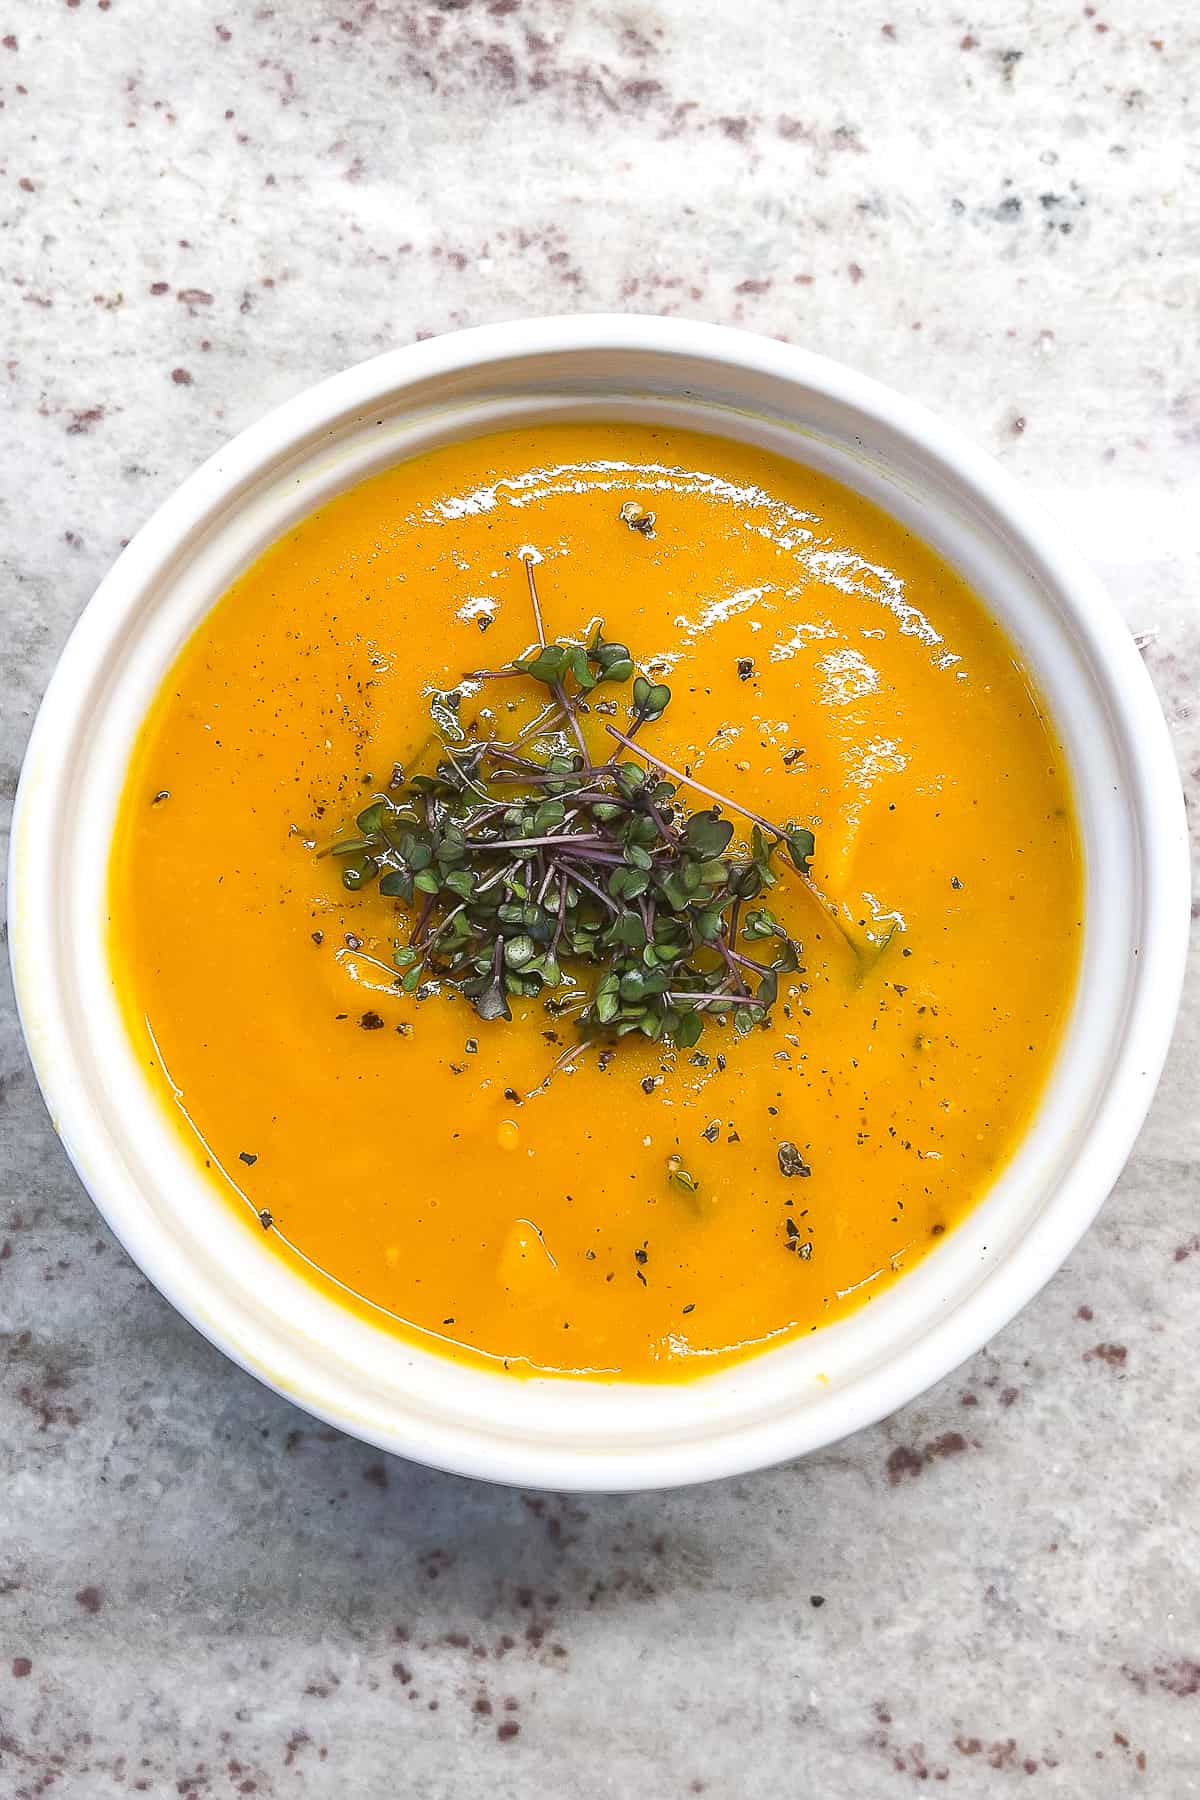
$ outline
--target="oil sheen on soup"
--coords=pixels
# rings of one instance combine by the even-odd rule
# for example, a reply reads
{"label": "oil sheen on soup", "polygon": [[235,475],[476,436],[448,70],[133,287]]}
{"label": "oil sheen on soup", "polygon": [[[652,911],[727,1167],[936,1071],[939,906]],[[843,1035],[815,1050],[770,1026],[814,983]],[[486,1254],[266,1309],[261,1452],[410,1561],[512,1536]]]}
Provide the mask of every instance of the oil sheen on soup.
{"label": "oil sheen on soup", "polygon": [[[1018,655],[963,582],[919,539],[835,481],[750,446],[648,426],[583,423],[532,428],[456,444],[373,477],[307,518],[259,559],[210,613],[173,666],[136,745],[115,842],[111,881],[112,971],[137,1052],[182,1135],[259,1237],[347,1306],[426,1348],[508,1370],[682,1380],[839,1318],[902,1277],[983,1195],[1019,1142],[1047,1078],[1076,981],[1081,925],[1081,856],[1063,756]],[[754,813],[811,827],[816,842],[809,881],[781,863],[769,904],[801,950],[765,1023],[743,1034],[713,1019],[694,1048],[632,1036],[584,1045],[572,1013],[516,1000],[513,1021],[485,1021],[454,991],[401,991],[393,953],[409,922],[402,902],[344,886],[338,857],[317,854],[391,777],[461,732],[518,732],[539,704],[529,681],[463,682],[464,672],[523,656],[535,641],[524,562],[533,559],[547,638],[579,636],[599,619],[673,699],[640,740],[666,763]],[[592,705],[581,721],[591,756],[608,756],[610,710]]]}

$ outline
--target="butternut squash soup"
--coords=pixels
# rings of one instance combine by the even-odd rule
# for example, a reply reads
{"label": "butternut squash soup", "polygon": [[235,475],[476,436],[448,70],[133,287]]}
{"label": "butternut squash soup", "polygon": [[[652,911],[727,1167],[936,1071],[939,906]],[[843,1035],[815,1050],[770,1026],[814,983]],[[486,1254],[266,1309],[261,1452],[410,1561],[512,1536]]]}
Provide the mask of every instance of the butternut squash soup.
{"label": "butternut squash soup", "polygon": [[1081,934],[1082,860],[1063,755],[1014,648],[953,571],[901,525],[832,480],[751,446],[649,426],[576,422],[468,440],[391,469],[335,499],[272,546],[213,609],[177,660],[139,736],[122,805],[111,870],[111,964],[133,1042],[177,1127],[253,1232],[343,1303],[415,1343],[516,1372],[681,1380],[838,1319],[900,1277],[981,1198],[1020,1140],[1045,1084],[1076,983]]}

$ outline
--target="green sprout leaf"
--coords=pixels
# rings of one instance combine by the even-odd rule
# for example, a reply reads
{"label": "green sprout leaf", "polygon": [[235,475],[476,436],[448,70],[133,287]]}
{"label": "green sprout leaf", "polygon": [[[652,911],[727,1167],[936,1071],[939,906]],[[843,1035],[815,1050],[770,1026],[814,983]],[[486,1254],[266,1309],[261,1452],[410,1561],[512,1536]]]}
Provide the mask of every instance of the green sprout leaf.
{"label": "green sprout leaf", "polygon": [[815,851],[815,839],[813,833],[808,828],[797,828],[789,825],[786,837],[788,851],[794,866],[801,875],[808,875],[811,858]]}
{"label": "green sprout leaf", "polygon": [[733,835],[733,827],[730,822],[721,818],[715,810],[693,813],[688,820],[685,833],[688,848],[696,855],[706,859],[722,857]]}

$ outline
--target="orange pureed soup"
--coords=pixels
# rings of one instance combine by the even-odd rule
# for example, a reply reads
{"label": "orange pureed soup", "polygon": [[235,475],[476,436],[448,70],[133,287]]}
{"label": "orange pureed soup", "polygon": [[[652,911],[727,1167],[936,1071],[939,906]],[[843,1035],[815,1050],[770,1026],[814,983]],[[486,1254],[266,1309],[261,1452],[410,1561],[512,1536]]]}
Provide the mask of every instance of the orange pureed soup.
{"label": "orange pureed soup", "polygon": [[[982,1196],[1018,1143],[1045,1084],[1076,983],[1081,934],[1081,855],[1063,756],[1014,649],[953,571],[896,522],[826,476],[728,440],[633,425],[582,423],[531,428],[453,445],[370,479],[313,514],[265,553],[208,615],[174,665],[141,732],[122,805],[111,870],[111,967],[139,1056],[181,1132],[253,1232],[347,1305],[419,1344],[515,1371],[684,1379],[833,1320],[871,1299],[924,1255]],[[347,892],[339,857],[320,854],[388,784],[394,767],[435,767],[440,744],[519,734],[549,696],[527,677],[463,684],[463,671],[500,666],[536,644],[523,558],[533,557],[547,638],[580,638],[597,619],[674,698],[637,740],[665,762],[768,819],[810,826],[817,845],[807,881],[779,855],[768,904],[801,952],[765,1022],[739,1036],[728,1018],[683,1050],[634,1034],[581,1051],[574,1007],[514,998],[512,1022],[482,1020],[457,991],[402,991],[393,953],[414,912],[373,885]],[[594,761],[617,749],[604,724],[628,728],[629,687],[597,688],[581,724]],[[677,802],[691,810],[711,803],[681,785]]]}

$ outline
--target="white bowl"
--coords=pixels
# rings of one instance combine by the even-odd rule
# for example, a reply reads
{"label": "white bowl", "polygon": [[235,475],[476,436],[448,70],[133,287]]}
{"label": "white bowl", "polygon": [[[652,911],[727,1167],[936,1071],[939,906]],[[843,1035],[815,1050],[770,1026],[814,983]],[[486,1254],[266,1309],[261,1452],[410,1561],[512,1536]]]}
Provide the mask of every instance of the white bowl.
{"label": "white bowl", "polygon": [[[749,334],[641,317],[577,317],[489,326],[398,350],[320,383],[245,432],[190,477],[130,544],[83,614],[57,666],[32,735],[17,799],[11,863],[11,941],[19,1004],[33,1062],[58,1133],[97,1206],[145,1273],[188,1319],[245,1368],[316,1415],[382,1448],[468,1475],[560,1489],[618,1490],[677,1484],[745,1471],[821,1447],[903,1405],[981,1346],[1041,1287],[1076,1243],[1115,1181],[1146,1113],[1168,1044],[1181,985],[1190,895],[1183,805],[1167,731],[1148,677],[1120,618],[1084,561],[992,461],[914,404],[832,362]],[[870,1307],[813,1335],[691,1384],[650,1386],[516,1379],[459,1366],[406,1344],[343,1311],[289,1270],[206,1183],[142,1075],[118,1015],[105,950],[106,864],[123,774],[139,724],[176,651],[235,576],[294,521],[371,471],[445,441],[516,424],[587,415],[693,427],[762,445],[831,473],[898,515],[964,574],[1019,647],[1049,703],[1070,760],[1086,852],[1086,932],[1079,994],[1045,1099],[1017,1155],[970,1217]]]}

